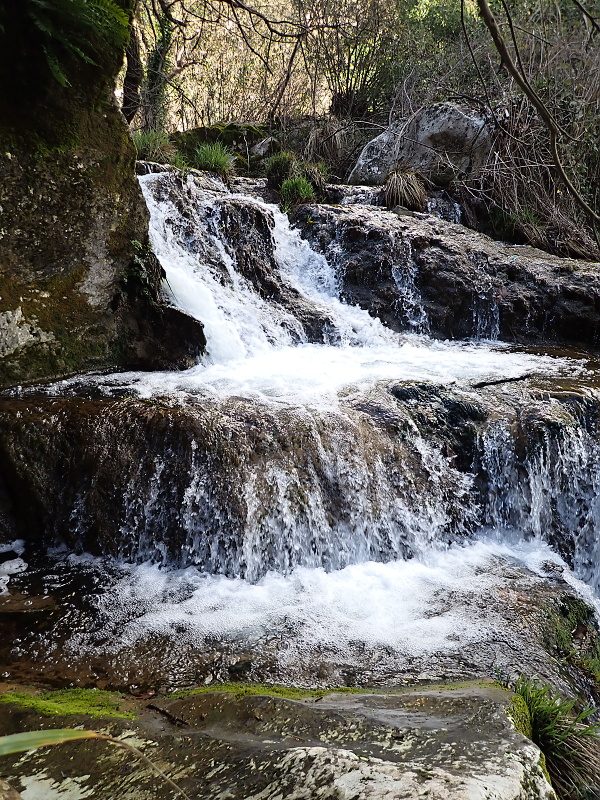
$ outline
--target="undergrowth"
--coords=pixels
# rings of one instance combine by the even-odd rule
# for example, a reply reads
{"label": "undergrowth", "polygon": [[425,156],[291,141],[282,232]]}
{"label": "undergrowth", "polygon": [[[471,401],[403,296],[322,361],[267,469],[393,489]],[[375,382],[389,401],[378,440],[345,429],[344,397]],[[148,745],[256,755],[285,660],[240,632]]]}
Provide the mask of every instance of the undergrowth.
{"label": "undergrowth", "polygon": [[168,135],[163,132],[152,130],[145,131],[136,131],[131,134],[137,151],[138,159],[154,162],[163,163],[171,163],[176,154],[174,146],[170,143]]}
{"label": "undergrowth", "polygon": [[388,177],[385,186],[385,203],[388,208],[393,208],[399,205],[415,211],[424,211],[426,196],[424,183],[418,174],[410,170],[398,168],[392,171]]}
{"label": "undergrowth", "polygon": [[531,729],[530,738],[542,751],[552,784],[560,800],[575,800],[583,797],[600,799],[600,724],[587,722],[596,709],[588,707],[576,712],[577,701],[564,698],[550,687],[521,676],[515,684],[514,691],[524,702],[529,712]]}
{"label": "undergrowth", "polygon": [[216,172],[222,177],[226,177],[234,171],[235,157],[233,153],[220,142],[199,144],[194,153],[192,166],[200,170]]}
{"label": "undergrowth", "polygon": [[293,177],[283,181],[280,191],[282,201],[281,206],[284,211],[290,211],[294,206],[315,201],[315,191],[312,184],[305,177]]}

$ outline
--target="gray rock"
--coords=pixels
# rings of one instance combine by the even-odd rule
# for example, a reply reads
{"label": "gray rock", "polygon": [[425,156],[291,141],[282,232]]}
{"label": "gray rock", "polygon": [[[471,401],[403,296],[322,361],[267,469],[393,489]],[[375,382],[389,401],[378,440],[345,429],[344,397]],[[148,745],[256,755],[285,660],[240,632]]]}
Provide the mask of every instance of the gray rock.
{"label": "gray rock", "polygon": [[270,155],[280,150],[280,144],[276,138],[272,136],[268,136],[250,148],[250,155],[262,159],[266,158]]}
{"label": "gray rock", "polygon": [[420,109],[411,119],[394,124],[366,145],[349,177],[349,184],[380,185],[384,183],[389,172],[397,165],[403,165],[409,169],[420,172],[435,183],[445,186],[456,177],[477,173],[486,162],[492,145],[491,130],[485,118],[478,111],[448,103],[440,103]]}
{"label": "gray rock", "polygon": [[510,246],[469,229],[426,214],[402,215],[371,206],[311,206],[298,209],[295,219],[310,244],[333,260],[343,287],[343,300],[359,305],[397,331],[416,330],[441,338],[497,339],[521,343],[561,343],[595,348],[600,338],[600,264],[557,257],[528,246]]}
{"label": "gray rock", "polygon": [[[433,800],[555,800],[555,794],[543,773],[540,750],[514,728],[509,716],[513,694],[488,684],[450,685],[406,692],[325,696],[317,705],[314,697],[297,701],[263,695],[251,696],[209,692],[181,699],[156,700],[137,722],[103,720],[103,730],[134,743],[156,764],[166,771],[190,797],[262,800],[320,798],[324,800],[392,800],[425,795]],[[49,748],[15,759],[1,759],[1,768],[13,784],[45,798],[125,797],[137,800],[165,800],[173,796],[173,790],[128,753],[103,741]],[[0,729],[47,727],[48,721],[22,709],[4,712]],[[72,721],[98,728],[98,721],[79,717]]]}

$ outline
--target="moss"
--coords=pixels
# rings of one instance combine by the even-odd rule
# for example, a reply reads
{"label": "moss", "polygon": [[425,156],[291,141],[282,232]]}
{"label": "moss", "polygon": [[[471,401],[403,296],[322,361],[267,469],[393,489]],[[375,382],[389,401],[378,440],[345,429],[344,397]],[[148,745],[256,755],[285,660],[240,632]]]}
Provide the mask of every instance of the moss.
{"label": "moss", "polygon": [[107,331],[98,330],[99,319],[97,313],[89,304],[86,296],[78,290],[85,274],[83,266],[71,272],[35,281],[27,282],[8,275],[2,275],[2,288],[0,300],[0,312],[21,308],[24,321],[50,337],[50,341],[32,344],[0,359],[0,387],[51,375],[63,375],[102,364],[111,359],[118,360],[116,346],[111,342]]}
{"label": "moss", "polygon": [[321,697],[335,693],[351,694],[364,693],[373,693],[373,689],[350,687],[345,687],[322,689],[305,689],[275,685],[241,683],[230,683],[216,684],[179,691],[168,696],[175,699],[207,693],[222,692],[234,694],[239,697],[256,695],[280,697],[285,699],[298,700],[306,698]]}
{"label": "moss", "polygon": [[546,647],[554,654],[568,663],[580,669],[600,687],[600,637],[593,610],[581,599],[565,593],[556,605],[547,609],[544,636]]}
{"label": "moss", "polygon": [[515,729],[530,740],[532,736],[532,727],[531,718],[528,706],[522,696],[518,695],[514,695],[507,710],[509,716],[514,725]]}
{"label": "moss", "polygon": [[39,713],[49,716],[61,716],[84,715],[96,718],[131,718],[135,716],[132,712],[122,711],[122,697],[116,693],[94,689],[84,689],[79,688],[44,692],[39,694],[29,694],[21,692],[10,692],[0,695],[0,704],[12,704],[31,709]]}

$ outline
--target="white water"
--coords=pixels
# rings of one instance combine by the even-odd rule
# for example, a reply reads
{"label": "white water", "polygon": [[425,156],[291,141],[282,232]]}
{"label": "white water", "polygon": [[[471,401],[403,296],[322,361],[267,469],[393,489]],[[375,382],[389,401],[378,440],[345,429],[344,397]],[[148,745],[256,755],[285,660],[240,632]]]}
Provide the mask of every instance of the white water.
{"label": "white water", "polygon": [[[420,381],[467,386],[473,382],[534,375],[572,375],[580,369],[573,361],[515,352],[496,342],[437,342],[425,336],[395,334],[361,309],[341,303],[335,270],[290,228],[286,216],[256,200],[242,199],[271,220],[279,281],[297,291],[306,303],[329,321],[326,344],[310,343],[299,319],[279,303],[266,301],[240,272],[220,214],[220,204],[240,198],[198,191],[190,177],[187,187],[186,215],[183,219],[173,200],[158,190],[164,175],[147,175],[140,179],[151,214],[151,241],[166,273],[171,301],[204,322],[209,347],[201,364],[185,372],[131,373],[95,378],[108,393],[118,386],[134,390],[143,396],[198,393],[220,398],[239,396],[298,406],[336,406],[338,392],[349,385],[365,388],[379,380]],[[193,568],[182,571],[164,571],[150,564],[128,568],[126,576],[96,602],[114,636],[112,648],[117,651],[158,635],[173,639],[175,654],[186,647],[202,653],[217,641],[223,646],[270,650],[281,669],[291,675],[299,664],[316,663],[324,650],[340,663],[365,664],[365,651],[387,650],[390,664],[430,652],[459,651],[475,643],[491,642],[505,623],[485,598],[497,597],[515,564],[535,581],[543,574],[543,562],[554,562],[576,588],[582,587],[541,539],[543,531],[532,524],[533,539],[528,543],[483,542],[440,550],[432,549],[432,533],[406,511],[424,545],[412,561],[364,562],[327,572],[322,567],[296,567],[289,575],[271,572],[253,582],[207,574]],[[92,646],[84,633],[72,639],[73,650]],[[321,531],[308,531],[304,539],[308,547]],[[482,333],[494,324],[482,319]],[[273,543],[281,535],[274,522]],[[244,546],[251,549],[254,539],[250,535]],[[349,460],[348,475],[356,475]]]}
{"label": "white water", "polygon": [[[243,580],[203,574],[193,568],[166,572],[151,564],[128,567],[127,573],[111,589],[96,600],[96,609],[104,623],[100,652],[124,655],[139,643],[165,639],[174,643],[167,667],[173,681],[186,672],[186,655],[227,652],[232,656],[251,653],[254,661],[269,660],[279,677],[320,682],[315,677],[323,663],[356,669],[373,675],[400,674],[414,669],[425,678],[429,656],[438,658],[492,652],[491,663],[481,662],[489,670],[505,664],[502,658],[511,656],[496,643],[516,639],[509,605],[507,617],[503,615],[507,591],[528,592],[541,584],[548,575],[561,576],[598,611],[600,604],[589,588],[576,579],[552,549],[538,541],[509,545],[490,539],[441,551],[435,550],[418,559],[385,563],[367,562],[329,573],[321,569],[297,568],[289,577],[272,572],[253,585]],[[94,651],[93,637],[83,631],[72,638],[70,646],[72,654]],[[71,556],[74,565],[82,560]]]}
{"label": "white water", "polygon": [[[190,176],[184,191],[186,203],[185,219],[173,199],[161,191],[166,175],[152,174],[139,178],[151,215],[150,233],[152,245],[168,277],[165,288],[173,303],[203,322],[208,343],[206,355],[198,366],[183,372],[126,373],[96,379],[107,391],[120,386],[132,388],[143,397],[205,391],[221,397],[236,395],[296,404],[334,403],[336,393],[346,385],[367,386],[384,379],[467,385],[472,382],[545,374],[576,374],[582,369],[571,360],[515,352],[498,342],[439,341],[409,333],[401,335],[388,329],[362,309],[340,302],[336,270],[290,227],[287,217],[276,208],[250,198],[199,190]],[[271,221],[274,250],[280,282],[298,291],[305,301],[330,321],[327,332],[328,344],[308,343],[301,323],[287,310],[262,298],[253,285],[239,272],[219,210],[223,202],[233,200],[253,207]],[[399,282],[404,269],[408,284],[412,284],[413,265],[400,265],[393,270]],[[406,313],[415,315],[410,297]]]}

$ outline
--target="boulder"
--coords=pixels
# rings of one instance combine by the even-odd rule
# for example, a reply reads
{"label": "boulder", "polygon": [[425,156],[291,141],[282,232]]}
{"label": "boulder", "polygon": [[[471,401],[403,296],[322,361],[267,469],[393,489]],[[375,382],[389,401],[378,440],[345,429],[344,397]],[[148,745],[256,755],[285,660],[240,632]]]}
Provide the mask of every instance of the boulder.
{"label": "boulder", "polygon": [[395,123],[365,146],[349,178],[349,184],[380,185],[384,183],[389,172],[398,165],[420,173],[438,185],[446,185],[456,178],[477,173],[485,164],[492,146],[491,129],[486,118],[479,111],[449,103],[440,103],[422,108],[411,119]]}
{"label": "boulder", "polygon": [[[166,363],[191,366],[203,344],[202,326],[196,321],[182,320],[188,339],[171,361],[161,344],[172,336],[173,312],[162,312],[160,268],[147,245],[149,216],[135,174],[135,149],[124,118],[115,103],[113,86],[124,55],[117,45],[100,49],[93,63],[64,54],[60,66],[70,83],[62,86],[49,66],[42,34],[33,22],[26,4],[13,3],[15,19],[0,42],[0,77],[4,87],[0,101],[0,387],[62,376],[87,369],[108,367],[164,367]],[[134,3],[121,0],[122,9],[130,14]]]}
{"label": "boulder", "polygon": [[[189,797],[210,799],[263,800],[319,798],[323,800],[388,800],[426,796],[432,800],[557,800],[547,779],[541,752],[512,722],[514,694],[489,684],[448,685],[401,692],[307,696],[298,700],[268,695],[269,687],[263,687],[264,694],[245,693],[243,684],[234,692],[205,691],[186,697],[162,697],[148,704],[120,703],[128,709],[129,719],[96,719],[93,715],[75,714],[57,720],[18,706],[3,706],[0,733],[67,725],[97,729],[100,721],[102,731],[136,745],[156,765],[166,772]],[[105,741],[89,740],[0,759],[0,768],[27,797],[125,797],[140,800],[172,800],[173,788],[128,751]]]}

